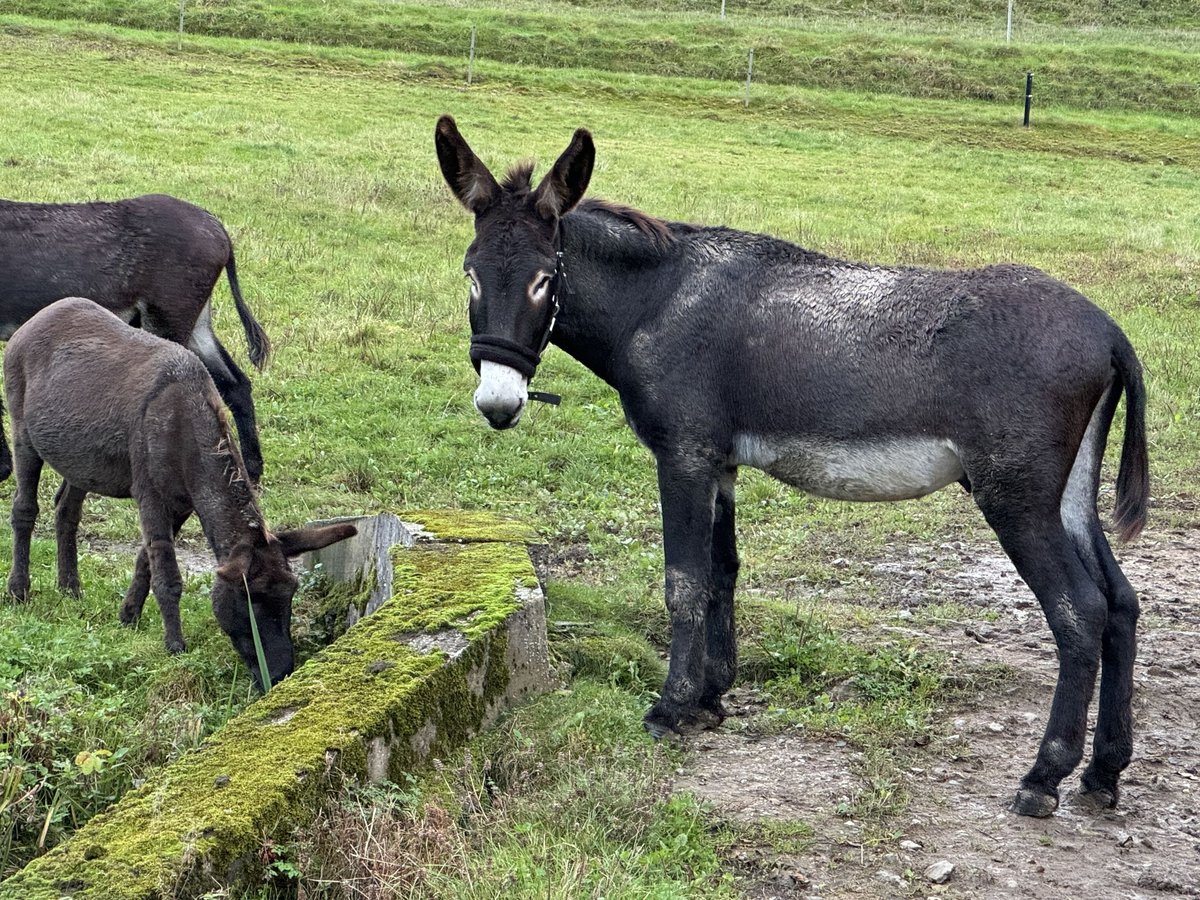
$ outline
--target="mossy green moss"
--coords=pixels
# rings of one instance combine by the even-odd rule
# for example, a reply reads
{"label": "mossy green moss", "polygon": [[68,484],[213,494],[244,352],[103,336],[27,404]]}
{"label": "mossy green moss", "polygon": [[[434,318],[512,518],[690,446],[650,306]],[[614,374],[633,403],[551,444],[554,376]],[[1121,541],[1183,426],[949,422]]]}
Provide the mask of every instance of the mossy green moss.
{"label": "mossy green moss", "polygon": [[509,542],[534,543],[538,541],[537,531],[520,521],[503,518],[487,512],[471,510],[400,510],[395,513],[402,521],[419,524],[437,540],[460,543],[487,542]]}
{"label": "mossy green moss", "polygon": [[492,629],[518,608],[521,600],[513,592],[514,586],[537,587],[537,580],[523,546],[499,543],[469,543],[461,545],[423,545],[410,549],[398,545],[390,550],[393,567],[393,603],[401,607],[412,632],[423,632],[452,627],[471,639]]}
{"label": "mossy green moss", "polygon": [[[155,783],[144,786],[92,821],[73,838],[0,885],[0,900],[58,900],[62,897],[130,900],[193,895],[203,886],[236,882],[251,870],[264,836],[307,820],[328,787],[343,777],[388,774],[395,780],[429,753],[445,753],[475,732],[508,684],[506,635],[499,626],[522,606],[516,588],[537,583],[523,544],[490,542],[450,546],[430,545],[393,551],[397,572],[393,600],[323,650],[201,748],[173,763]],[[443,650],[420,652],[409,645],[416,634],[443,633],[459,631],[469,642],[450,666]]]}

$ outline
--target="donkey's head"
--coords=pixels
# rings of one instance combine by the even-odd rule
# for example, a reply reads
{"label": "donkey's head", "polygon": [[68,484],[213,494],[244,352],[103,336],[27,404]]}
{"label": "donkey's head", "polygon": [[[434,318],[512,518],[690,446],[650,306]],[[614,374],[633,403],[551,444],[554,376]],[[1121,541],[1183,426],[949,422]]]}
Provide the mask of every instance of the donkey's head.
{"label": "donkey's head", "polygon": [[236,650],[251,672],[256,686],[262,691],[264,684],[254,643],[250,614],[252,608],[271,683],[276,684],[294,670],[294,653],[290,630],[293,597],[298,585],[298,578],[291,572],[288,557],[319,549],[357,534],[357,528],[347,523],[278,532],[273,534],[260,529],[236,546],[216,572],[212,593],[214,613],[220,626],[230,638]]}
{"label": "donkey's head", "polygon": [[470,281],[471,358],[481,378],[474,400],[477,408],[495,429],[510,428],[518,422],[528,398],[528,383],[549,340],[557,311],[557,294],[562,271],[559,220],[581,201],[590,179],[596,152],[589,132],[581,128],[535,190],[530,185],[531,165],[518,166],[499,184],[461,136],[452,117],[443,115],[436,125],[435,144],[442,173],[457,198],[475,217],[475,239],[467,249],[463,267]]}

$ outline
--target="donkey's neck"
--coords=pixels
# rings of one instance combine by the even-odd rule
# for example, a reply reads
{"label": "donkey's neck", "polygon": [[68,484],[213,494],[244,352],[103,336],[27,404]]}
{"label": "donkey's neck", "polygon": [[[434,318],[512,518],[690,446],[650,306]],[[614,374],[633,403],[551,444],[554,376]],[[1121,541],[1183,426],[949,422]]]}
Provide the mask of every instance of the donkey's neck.
{"label": "donkey's neck", "polygon": [[661,234],[648,234],[620,214],[642,215],[619,208],[618,214],[599,204],[586,204],[561,220],[565,277],[559,288],[560,315],[551,340],[611,385],[618,388],[623,352],[641,319],[657,310],[676,287],[678,251],[666,224],[647,218]]}
{"label": "donkey's neck", "polygon": [[195,452],[187,467],[187,489],[197,516],[218,564],[223,563],[238,544],[253,541],[266,527],[250,485],[246,469],[221,411],[211,407],[212,417],[205,416],[194,424]]}

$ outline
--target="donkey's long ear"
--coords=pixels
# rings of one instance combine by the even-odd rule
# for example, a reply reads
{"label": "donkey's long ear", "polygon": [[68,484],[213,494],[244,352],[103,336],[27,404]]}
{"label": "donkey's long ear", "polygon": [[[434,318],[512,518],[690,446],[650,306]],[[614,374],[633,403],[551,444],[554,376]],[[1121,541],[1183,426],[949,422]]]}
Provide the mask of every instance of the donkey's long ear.
{"label": "donkey's long ear", "polygon": [[583,197],[592,175],[595,157],[595,148],[589,131],[581,128],[575,132],[570,144],[543,179],[534,194],[537,211],[546,219],[554,219],[565,215],[578,204]]}
{"label": "donkey's long ear", "polygon": [[438,119],[435,134],[435,145],[441,170],[446,181],[460,202],[472,213],[479,214],[499,197],[501,189],[487,167],[480,161],[460,134],[453,118],[447,114]]}
{"label": "donkey's long ear", "polygon": [[275,536],[280,543],[285,556],[291,557],[306,552],[318,550],[357,534],[357,527],[347,523],[339,523],[325,526],[305,528],[277,532]]}

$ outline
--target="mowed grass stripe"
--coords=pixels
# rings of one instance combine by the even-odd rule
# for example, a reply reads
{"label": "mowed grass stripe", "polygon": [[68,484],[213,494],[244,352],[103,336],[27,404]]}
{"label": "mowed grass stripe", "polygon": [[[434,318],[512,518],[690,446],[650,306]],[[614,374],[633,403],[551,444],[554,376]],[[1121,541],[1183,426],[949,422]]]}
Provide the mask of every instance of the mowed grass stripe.
{"label": "mowed grass stripe", "polygon": [[[1039,103],[1087,108],[1142,110],[1195,114],[1200,112],[1200,90],[1195,42],[1163,40],[1162,45],[1113,42],[1084,33],[1065,34],[1059,42],[1006,44],[999,30],[989,39],[960,34],[892,33],[886,21],[871,30],[812,25],[801,18],[754,20],[659,13],[650,16],[553,4],[521,10],[445,4],[383,3],[367,0],[329,4],[313,0],[198,5],[185,12],[185,27],[190,34],[240,37],[318,45],[348,45],[465,60],[471,28],[476,28],[479,59],[551,69],[588,68],[736,82],[745,78],[748,49],[755,48],[755,78],[760,82],[922,97],[1020,102],[1025,71],[1037,71]],[[178,7],[160,0],[84,0],[9,0],[5,12],[45,18],[91,21],[161,31],[178,28]]]}

